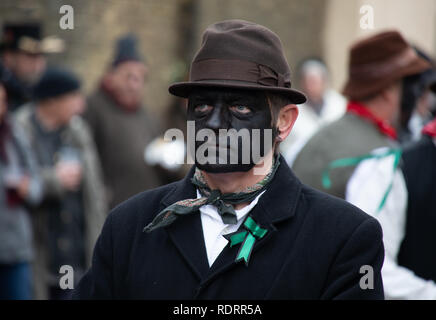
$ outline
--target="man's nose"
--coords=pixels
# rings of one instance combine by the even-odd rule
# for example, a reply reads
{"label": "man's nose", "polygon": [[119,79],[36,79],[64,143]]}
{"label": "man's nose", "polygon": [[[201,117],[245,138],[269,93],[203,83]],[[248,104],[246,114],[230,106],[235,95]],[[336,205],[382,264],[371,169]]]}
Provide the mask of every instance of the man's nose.
{"label": "man's nose", "polygon": [[211,114],[206,124],[211,129],[225,129],[227,128],[226,123],[225,106],[221,104],[216,104],[213,109]]}
{"label": "man's nose", "polygon": [[131,77],[127,83],[129,87],[132,91],[137,91],[143,88],[144,84],[144,80],[143,82],[139,77]]}

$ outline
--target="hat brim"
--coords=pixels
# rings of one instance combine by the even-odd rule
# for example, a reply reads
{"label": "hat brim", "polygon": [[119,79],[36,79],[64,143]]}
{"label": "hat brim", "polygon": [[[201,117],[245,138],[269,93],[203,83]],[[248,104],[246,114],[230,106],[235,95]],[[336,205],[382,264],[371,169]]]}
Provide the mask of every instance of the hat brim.
{"label": "hat brim", "polygon": [[35,55],[51,54],[56,53],[62,53],[65,49],[65,41],[57,36],[51,36],[41,39],[35,39],[27,37],[24,38],[24,42],[20,42],[14,45],[11,45],[4,42],[0,44],[0,50],[18,50],[25,53]]}
{"label": "hat brim", "polygon": [[342,92],[344,96],[351,100],[359,100],[364,99],[370,97],[379,93],[396,81],[401,79],[404,77],[409,76],[423,72],[431,68],[431,65],[426,61],[420,58],[415,60],[407,66],[403,68],[397,70],[388,76],[381,79],[374,80],[370,80],[361,78],[349,79],[348,80],[343,89]]}
{"label": "hat brim", "polygon": [[273,87],[256,84],[251,84],[246,82],[238,81],[214,81],[210,81],[180,82],[172,84],[168,89],[170,93],[176,96],[184,98],[188,98],[192,90],[199,88],[220,88],[241,89],[263,91],[269,92],[276,93],[286,96],[295,104],[301,104],[306,102],[306,96],[302,93],[296,90],[292,89],[277,87]]}

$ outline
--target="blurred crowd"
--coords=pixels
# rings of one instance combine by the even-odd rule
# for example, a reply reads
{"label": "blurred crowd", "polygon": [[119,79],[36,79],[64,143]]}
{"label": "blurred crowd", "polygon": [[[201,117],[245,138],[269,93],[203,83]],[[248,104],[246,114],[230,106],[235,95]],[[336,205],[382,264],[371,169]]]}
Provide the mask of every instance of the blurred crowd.
{"label": "blurred crowd", "polygon": [[0,80],[0,206],[0,299],[66,299],[71,291],[59,289],[60,267],[66,265],[73,267],[76,284],[89,266],[94,244],[109,210],[137,193],[175,180],[180,177],[179,168],[159,163],[160,143],[154,143],[150,152],[157,154],[151,161],[146,162],[145,150],[162,132],[157,120],[150,115],[142,102],[144,85],[149,73],[146,63],[138,48],[138,41],[132,33],[120,38],[115,46],[113,56],[94,92],[86,98],[81,89],[81,81],[74,72],[63,66],[47,64],[48,55],[58,53],[48,42],[56,39],[44,37],[39,23],[18,23],[4,25],[1,47]]}
{"label": "blurred crowd", "polygon": [[[168,109],[166,124],[154,117],[143,104],[144,88],[150,75],[145,58],[138,48],[138,40],[134,34],[126,34],[116,41],[111,61],[101,73],[101,79],[90,96],[84,97],[79,77],[67,67],[47,64],[47,57],[62,50],[58,39],[44,37],[39,23],[4,24],[0,53],[0,299],[67,299],[72,291],[59,288],[60,266],[72,265],[76,284],[90,264],[92,250],[109,210],[135,194],[180,179],[186,171],[186,166],[174,163],[179,154],[184,159],[184,146],[163,140],[164,129],[175,127],[185,130],[185,101],[177,100]],[[436,255],[433,245],[436,241],[433,230],[436,222],[436,72],[434,58],[412,45],[396,30],[377,34],[357,42],[350,48],[348,80],[341,94],[332,89],[329,82],[329,70],[321,58],[309,57],[300,63],[297,72],[299,86],[307,96],[307,102],[299,107],[299,117],[290,135],[281,145],[281,152],[298,177],[306,184],[351,202],[379,220],[383,229],[386,254],[383,275],[386,297],[392,299],[436,299]]]}

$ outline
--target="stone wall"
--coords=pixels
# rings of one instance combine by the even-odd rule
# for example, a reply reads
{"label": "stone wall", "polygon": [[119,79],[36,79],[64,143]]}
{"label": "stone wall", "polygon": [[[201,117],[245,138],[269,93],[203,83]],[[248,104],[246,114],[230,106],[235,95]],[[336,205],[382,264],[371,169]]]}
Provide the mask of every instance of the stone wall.
{"label": "stone wall", "polygon": [[[168,84],[186,77],[187,67],[200,42],[202,33],[207,26],[219,20],[235,18],[249,20],[265,25],[277,33],[282,40],[293,74],[292,81],[296,84],[295,74],[296,66],[303,58],[310,56],[319,56],[325,59],[332,72],[333,86],[339,90],[345,79],[348,46],[358,37],[367,34],[359,29],[359,9],[362,4],[372,4],[375,9],[375,31],[385,27],[398,27],[403,32],[434,55],[436,48],[435,24],[436,4],[435,0],[419,0],[420,6],[416,6],[416,0],[260,0],[72,0],[68,2],[61,0],[0,0],[0,22],[38,19],[44,21],[45,35],[57,35],[65,39],[67,47],[66,52],[50,57],[51,62],[70,66],[83,78],[87,93],[94,88],[111,59],[114,41],[122,34],[131,31],[137,34],[141,42],[141,48],[150,68],[150,73],[145,100],[150,109],[162,116],[173,100],[167,91]],[[60,30],[59,25],[59,9],[64,3],[74,6],[75,26],[74,30]]]}
{"label": "stone wall", "polygon": [[[72,68],[83,78],[87,93],[93,89],[113,56],[113,46],[117,37],[127,32],[135,32],[141,43],[141,50],[149,66],[150,71],[145,100],[150,109],[159,114],[169,104],[169,96],[167,92],[167,85],[176,76],[175,72],[178,60],[177,52],[178,40],[178,12],[181,1],[167,0],[152,1],[138,0],[75,0],[68,2],[57,0],[1,0],[0,5],[0,23],[7,21],[43,20],[44,24],[45,35],[58,35],[66,41],[66,52],[49,57],[51,63],[63,64]],[[59,8],[66,3],[70,4],[74,10],[74,30],[61,30],[59,26]]]}

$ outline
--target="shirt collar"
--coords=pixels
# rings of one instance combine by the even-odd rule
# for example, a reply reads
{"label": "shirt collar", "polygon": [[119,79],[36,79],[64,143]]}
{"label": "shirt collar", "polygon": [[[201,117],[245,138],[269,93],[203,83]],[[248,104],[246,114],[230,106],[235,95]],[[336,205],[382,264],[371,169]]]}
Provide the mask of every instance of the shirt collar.
{"label": "shirt collar", "polygon": [[[250,204],[238,210],[235,210],[237,218],[238,222],[239,221],[245,217],[257,203],[262,194],[267,190],[262,191],[257,197],[250,202]],[[222,222],[221,216],[219,214],[216,207],[212,205],[205,205],[201,207],[200,208],[200,212],[209,216],[215,220]],[[197,199],[198,198],[202,197],[198,189],[196,191],[197,195]]]}

